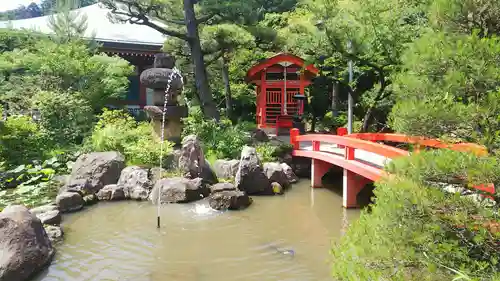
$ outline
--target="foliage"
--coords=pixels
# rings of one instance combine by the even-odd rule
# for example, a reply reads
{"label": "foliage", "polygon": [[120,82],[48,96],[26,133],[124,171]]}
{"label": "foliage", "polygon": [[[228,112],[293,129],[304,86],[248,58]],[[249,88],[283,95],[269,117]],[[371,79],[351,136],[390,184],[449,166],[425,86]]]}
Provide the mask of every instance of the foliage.
{"label": "foliage", "polygon": [[35,32],[23,30],[4,29],[0,29],[0,54],[4,52],[12,51],[15,49],[33,49],[37,42],[41,40],[48,39],[44,35]]}
{"label": "foliage", "polygon": [[469,198],[455,194],[446,193],[430,181],[445,182],[454,177],[466,177],[471,183],[497,182],[499,166],[495,158],[479,158],[462,153],[442,150],[415,154],[410,157],[394,160],[388,170],[396,176],[378,183],[375,192],[377,198],[375,204],[371,206],[370,212],[364,211],[360,219],[351,226],[339,245],[334,248],[333,255],[337,261],[333,267],[334,277],[340,280],[449,280],[466,276],[472,280],[499,280],[499,267],[498,258],[500,235],[495,227],[499,219],[498,206],[493,208],[484,208]]}
{"label": "foliage", "polygon": [[11,52],[6,52],[0,55],[0,71],[8,74],[0,82],[0,99],[7,103],[10,111],[29,109],[31,98],[41,91],[54,91],[71,93],[87,101],[95,110],[99,109],[112,98],[122,97],[128,85],[128,75],[132,73],[132,68],[127,61],[117,57],[109,57],[103,54],[92,54],[87,45],[82,42],[70,42],[66,44],[58,44],[45,40],[39,40],[32,49],[18,49]]}
{"label": "foliage", "polygon": [[99,116],[99,120],[94,129],[91,137],[88,138],[85,144],[86,150],[99,151],[118,151],[124,154],[128,163],[132,165],[147,165],[151,166],[160,164],[160,155],[165,162],[168,155],[172,152],[173,144],[164,140],[163,149],[163,155],[161,152],[161,144],[158,140],[153,138],[153,133],[152,128],[148,123],[136,122],[132,116],[125,111],[104,109],[103,113]]}
{"label": "foliage", "polygon": [[497,101],[500,77],[499,57],[500,51],[498,38],[480,38],[478,34],[466,35],[454,35],[432,32],[415,41],[403,58],[404,66],[403,71],[395,77],[394,89],[397,99],[397,104],[392,110],[390,121],[392,127],[399,132],[416,135],[425,135],[431,137],[447,137],[486,144],[490,149],[496,149],[499,143],[498,116],[500,112],[500,105]]}
{"label": "foliage", "polygon": [[79,11],[72,11],[79,6],[80,0],[58,0],[56,4],[55,11],[56,13],[49,16],[48,21],[48,25],[50,29],[54,32],[56,36],[56,40],[60,42],[68,42],[75,39],[78,39],[84,36],[88,26],[88,18],[86,14],[83,14]]}
{"label": "foliage", "polygon": [[29,116],[10,116],[4,122],[0,123],[0,159],[4,159],[10,165],[14,165],[23,163],[30,159],[42,159],[47,145],[47,135]]}
{"label": "foliage", "polygon": [[76,143],[81,143],[84,137],[91,131],[93,119],[93,111],[88,102],[75,95],[67,93],[47,92],[41,92],[33,98],[33,107],[40,111],[41,115],[40,125],[44,128],[51,140],[59,145],[70,145]]}
{"label": "foliage", "polygon": [[233,126],[229,120],[222,120],[221,122],[217,122],[214,120],[204,120],[200,110],[198,109],[194,109],[190,112],[190,116],[184,119],[184,125],[183,136],[194,134],[202,141],[204,151],[207,157],[213,154],[218,159],[232,159],[239,158],[242,147],[249,142],[249,133],[245,131],[237,125]]}
{"label": "foliage", "polygon": [[256,150],[259,156],[259,159],[263,162],[280,162],[286,154],[288,154],[292,152],[293,148],[290,144],[286,144],[284,143],[277,145],[273,144],[269,142],[264,142],[266,143],[261,143],[256,146]]}

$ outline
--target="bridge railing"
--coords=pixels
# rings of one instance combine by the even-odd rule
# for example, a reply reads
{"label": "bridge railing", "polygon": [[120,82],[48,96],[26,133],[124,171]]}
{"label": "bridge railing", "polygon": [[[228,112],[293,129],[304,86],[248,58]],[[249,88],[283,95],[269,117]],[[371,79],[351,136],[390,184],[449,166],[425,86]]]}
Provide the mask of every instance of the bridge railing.
{"label": "bridge railing", "polygon": [[381,141],[397,143],[413,144],[416,145],[415,151],[419,151],[421,147],[427,147],[445,149],[449,149],[457,151],[467,152],[471,152],[479,156],[484,156],[488,154],[487,150],[484,146],[472,143],[458,143],[452,144],[443,142],[439,140],[416,136],[409,136],[401,134],[372,133],[355,133],[347,135],[344,136],[359,139],[374,142],[379,142]]}
{"label": "bridge railing", "polygon": [[346,160],[355,160],[355,150],[358,149],[380,155],[392,159],[394,158],[408,155],[407,151],[397,148],[361,139],[344,137],[344,136],[324,134],[316,134],[300,135],[298,129],[290,129],[290,141],[295,150],[300,150],[300,142],[312,142],[312,151],[320,151],[320,144],[322,143],[336,144],[345,148],[345,156]]}

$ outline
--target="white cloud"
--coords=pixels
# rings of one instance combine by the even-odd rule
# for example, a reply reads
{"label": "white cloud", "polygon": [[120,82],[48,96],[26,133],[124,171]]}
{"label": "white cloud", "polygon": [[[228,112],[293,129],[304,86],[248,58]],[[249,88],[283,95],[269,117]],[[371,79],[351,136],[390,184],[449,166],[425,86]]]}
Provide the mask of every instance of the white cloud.
{"label": "white cloud", "polygon": [[31,3],[34,2],[39,4],[40,2],[40,0],[0,0],[0,11],[5,11],[15,9],[21,5],[27,6]]}

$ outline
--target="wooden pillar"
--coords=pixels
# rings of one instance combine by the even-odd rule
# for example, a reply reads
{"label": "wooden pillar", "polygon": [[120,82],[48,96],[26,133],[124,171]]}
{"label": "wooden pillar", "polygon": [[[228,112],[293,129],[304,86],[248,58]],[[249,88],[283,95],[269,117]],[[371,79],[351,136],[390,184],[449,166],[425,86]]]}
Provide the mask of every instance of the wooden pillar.
{"label": "wooden pillar", "polygon": [[261,73],[261,77],[260,96],[261,106],[262,112],[261,121],[259,125],[259,127],[267,127],[267,120],[266,116],[267,104],[267,90],[266,75],[267,69],[263,69]]}
{"label": "wooden pillar", "polygon": [[[357,174],[346,169],[343,169],[343,207],[348,208],[358,208],[357,199],[358,194],[370,180],[367,179]],[[355,149],[350,147],[345,147],[345,160],[355,160]]]}
{"label": "wooden pillar", "polygon": [[[329,170],[331,167],[333,165],[329,163],[321,160],[316,159],[312,159],[311,166],[311,184],[313,188],[317,188],[322,187],[322,178]],[[320,151],[320,142],[316,141],[313,141],[312,144],[313,151]]]}

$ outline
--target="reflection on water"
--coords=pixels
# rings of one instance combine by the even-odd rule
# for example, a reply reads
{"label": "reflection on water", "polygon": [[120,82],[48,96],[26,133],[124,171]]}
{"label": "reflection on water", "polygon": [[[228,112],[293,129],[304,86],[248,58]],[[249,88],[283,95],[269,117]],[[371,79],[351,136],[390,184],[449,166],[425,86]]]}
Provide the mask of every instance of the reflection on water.
{"label": "reflection on water", "polygon": [[328,189],[311,189],[307,180],[297,183],[285,196],[265,197],[254,197],[254,203],[247,210],[232,212],[219,212],[211,210],[204,201],[186,205],[171,204],[162,206],[161,229],[156,229],[156,209],[152,204],[145,202],[123,202],[101,203],[97,206],[64,218],[65,241],[58,246],[58,252],[52,265],[35,280],[40,281],[71,280],[162,281],[166,280],[181,281],[313,281],[330,280],[329,252],[332,241],[336,241],[344,231],[346,219],[352,221],[358,218],[359,210],[344,210],[341,206],[341,196]]}

